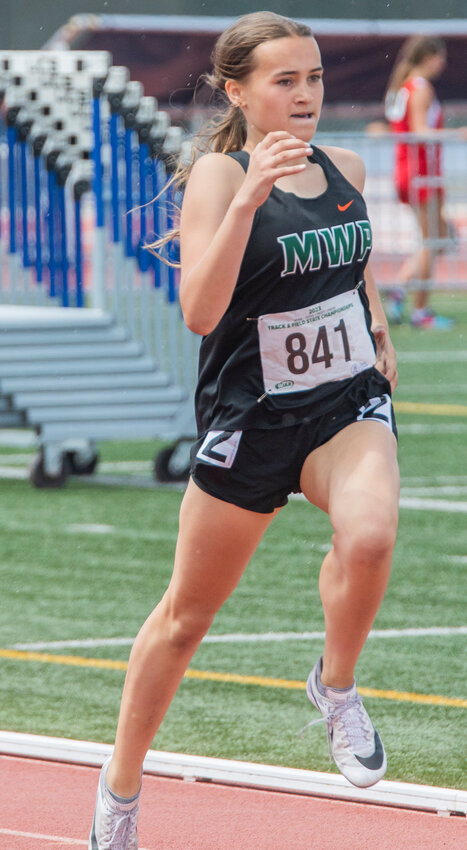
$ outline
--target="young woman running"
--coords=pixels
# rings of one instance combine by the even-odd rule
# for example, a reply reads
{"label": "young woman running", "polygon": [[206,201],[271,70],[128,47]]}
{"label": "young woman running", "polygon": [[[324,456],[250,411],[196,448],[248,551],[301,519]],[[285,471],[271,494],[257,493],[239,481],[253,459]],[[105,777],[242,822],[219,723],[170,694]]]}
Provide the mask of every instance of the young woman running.
{"label": "young woman running", "polygon": [[319,582],[326,627],[325,651],[308,676],[307,695],[327,724],[330,746],[339,769],[356,786],[371,786],[386,773],[384,748],[355,687],[354,669],[385,592],[396,533],[399,486],[391,387],[396,385],[395,355],[368,262],[371,245],[371,230],[363,197],[364,167],[357,155],[344,149],[312,147],[323,99],[323,71],[318,45],[308,27],[272,13],[260,12],[240,18],[221,35],[214,50],[212,84],[226,95],[229,107],[211,130],[207,154],[195,160],[186,186],[180,224],[181,266],[180,299],[186,324],[202,337],[196,404],[199,438],[192,451],[192,475],[182,502],[173,576],[167,591],[138,634],[130,656],[113,755],[102,767],[89,850],[135,850],[142,762],[193,655],[221,606],[234,590],[265,531],[292,491],[302,491],[309,502],[330,514],[334,545],[323,561]]}
{"label": "young woman running", "polygon": [[[451,319],[437,315],[429,308],[429,292],[428,285],[433,276],[435,259],[440,250],[429,243],[435,240],[446,240],[448,236],[448,224],[443,212],[444,194],[442,186],[441,152],[439,142],[409,143],[405,140],[397,144],[396,151],[395,184],[399,199],[412,208],[417,219],[422,239],[422,247],[402,265],[399,275],[400,285],[389,293],[388,304],[388,317],[397,324],[402,321],[407,284],[413,279],[421,284],[413,293],[413,309],[411,313],[411,324],[415,327],[449,330],[453,324]],[[416,133],[425,136],[443,128],[443,118],[441,106],[436,96],[432,81],[440,75],[446,65],[446,50],[444,42],[440,38],[420,35],[409,38],[403,45],[389,81],[385,102],[385,111],[392,131],[398,134]]]}

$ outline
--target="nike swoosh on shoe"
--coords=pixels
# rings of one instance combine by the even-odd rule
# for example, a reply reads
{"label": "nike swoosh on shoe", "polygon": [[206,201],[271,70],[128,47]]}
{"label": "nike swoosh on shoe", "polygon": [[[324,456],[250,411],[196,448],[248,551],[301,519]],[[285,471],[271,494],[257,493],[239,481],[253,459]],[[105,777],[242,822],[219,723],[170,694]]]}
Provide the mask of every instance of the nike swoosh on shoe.
{"label": "nike swoosh on shoe", "polygon": [[359,756],[355,754],[355,758],[366,768],[370,770],[377,770],[381,768],[384,760],[384,749],[378,732],[375,729],[375,749],[373,754],[368,757]]}

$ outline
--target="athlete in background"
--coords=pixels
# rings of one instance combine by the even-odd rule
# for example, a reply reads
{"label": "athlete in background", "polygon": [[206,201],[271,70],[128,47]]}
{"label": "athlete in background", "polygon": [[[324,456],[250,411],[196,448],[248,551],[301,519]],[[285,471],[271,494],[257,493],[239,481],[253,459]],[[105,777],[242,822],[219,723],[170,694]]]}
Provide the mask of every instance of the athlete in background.
{"label": "athlete in background", "polygon": [[[423,245],[403,265],[399,274],[399,285],[389,293],[387,310],[390,320],[398,324],[402,321],[407,284],[413,280],[420,283],[420,287],[414,289],[411,323],[414,327],[449,330],[453,324],[452,320],[435,314],[430,308],[428,283],[433,278],[435,257],[448,234],[448,224],[443,212],[444,194],[442,184],[441,151],[439,143],[428,139],[422,143],[398,142],[396,149],[395,183],[399,199],[412,208],[419,224]],[[409,38],[403,45],[389,81],[385,102],[386,117],[393,132],[399,134],[413,133],[428,136],[443,128],[442,110],[432,83],[442,72],[446,63],[446,50],[444,42],[440,38],[422,35]],[[439,246],[433,245],[433,241],[440,240]]]}
{"label": "athlete in background", "polygon": [[[326,628],[325,651],[308,676],[307,695],[327,725],[330,749],[341,772],[358,787],[376,783],[386,771],[385,750],[357,691],[353,672],[388,583],[397,523],[399,485],[391,388],[397,381],[394,350],[389,338],[386,320],[368,264],[372,232],[363,198],[364,166],[358,155],[344,149],[309,146],[317,127],[323,96],[323,69],[317,43],[308,27],[267,11],[241,17],[218,38],[210,83],[226,96],[226,108],[207,134],[207,151],[189,168],[180,224],[181,268],[180,300],[186,324],[202,337],[196,407],[199,436],[192,453],[192,476],[183,500],[173,576],[167,591],[138,634],[130,656],[113,755],[102,767],[89,850],[134,850],[143,759],[196,650],[221,606],[234,590],[269,524],[293,491],[302,491],[307,500],[329,514],[333,529],[333,547],[323,561],[319,583]],[[294,566],[284,562],[284,574]]]}

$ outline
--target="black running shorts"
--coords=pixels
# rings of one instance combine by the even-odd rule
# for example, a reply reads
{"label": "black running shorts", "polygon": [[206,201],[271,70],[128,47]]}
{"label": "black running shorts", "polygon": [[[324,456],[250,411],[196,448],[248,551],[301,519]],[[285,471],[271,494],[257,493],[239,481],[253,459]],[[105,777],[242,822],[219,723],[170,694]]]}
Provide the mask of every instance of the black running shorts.
{"label": "black running shorts", "polygon": [[[307,456],[353,422],[367,420],[376,421],[388,428],[397,436],[393,407],[390,394],[372,395],[370,381],[367,396],[357,398],[351,393],[338,407],[319,417],[287,427],[280,428],[239,430],[233,431],[210,430],[195,443],[191,451],[191,474],[194,481],[202,490],[219,499],[259,513],[269,513],[286,504],[290,493],[300,492],[300,475]],[[381,393],[381,385],[379,381],[378,389]]]}

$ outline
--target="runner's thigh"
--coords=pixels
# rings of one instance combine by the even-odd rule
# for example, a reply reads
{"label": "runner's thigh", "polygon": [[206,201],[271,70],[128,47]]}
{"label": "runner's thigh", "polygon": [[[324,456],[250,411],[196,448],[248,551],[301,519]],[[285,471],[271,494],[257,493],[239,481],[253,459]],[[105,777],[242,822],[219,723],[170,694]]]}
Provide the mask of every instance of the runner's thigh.
{"label": "runner's thigh", "polygon": [[253,512],[216,498],[206,493],[190,480],[180,511],[180,528],[176,551],[174,570],[168,593],[176,596],[178,601],[217,610],[233,591],[268,526],[278,511],[267,514]]}
{"label": "runner's thigh", "polygon": [[348,514],[356,516],[361,511],[371,511],[375,506],[388,512],[388,520],[397,517],[399,489],[399,476],[397,460],[397,441],[389,427],[374,421],[358,421],[347,426],[326,443],[312,452],[305,461],[301,477],[301,489],[308,500],[329,514],[332,522],[340,507],[344,507]]}

